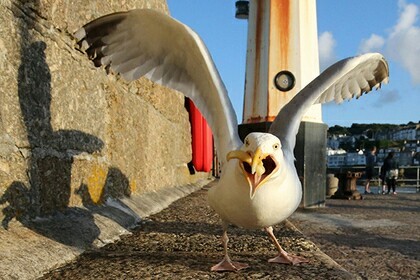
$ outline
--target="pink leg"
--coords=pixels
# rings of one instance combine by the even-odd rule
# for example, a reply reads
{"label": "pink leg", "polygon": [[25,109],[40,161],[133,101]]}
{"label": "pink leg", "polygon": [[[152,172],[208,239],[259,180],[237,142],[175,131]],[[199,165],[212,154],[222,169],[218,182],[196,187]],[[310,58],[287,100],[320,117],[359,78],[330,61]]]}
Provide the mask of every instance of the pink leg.
{"label": "pink leg", "polygon": [[227,251],[227,244],[229,239],[228,238],[226,230],[224,230],[222,237],[222,241],[224,249],[224,257],[222,261],[212,267],[211,266],[211,271],[237,271],[248,267],[248,264],[236,262],[231,261]]}
{"label": "pink leg", "polygon": [[302,257],[290,254],[283,250],[275,237],[273,232],[273,228],[271,226],[267,228],[265,228],[265,229],[275,245],[279,253],[276,257],[268,260],[269,262],[274,263],[290,264],[293,265],[301,263],[305,263],[309,262],[308,260]]}

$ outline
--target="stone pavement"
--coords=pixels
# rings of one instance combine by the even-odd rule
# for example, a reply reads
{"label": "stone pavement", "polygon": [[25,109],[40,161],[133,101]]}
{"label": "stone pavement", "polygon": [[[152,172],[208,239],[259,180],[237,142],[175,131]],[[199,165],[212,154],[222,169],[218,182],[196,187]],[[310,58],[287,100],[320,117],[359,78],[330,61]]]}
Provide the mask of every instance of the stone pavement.
{"label": "stone pavement", "polygon": [[[287,221],[275,227],[275,234],[286,250],[309,258],[311,263],[293,266],[266,263],[268,259],[276,254],[275,249],[264,232],[257,230],[246,230],[233,227],[229,229],[230,242],[229,246],[232,259],[250,264],[250,268],[236,273],[213,273],[209,271],[210,267],[222,258],[222,248],[220,241],[221,230],[217,216],[208,206],[206,199],[206,191],[214,182],[205,187],[196,186],[199,190],[173,203],[167,208],[146,218],[140,219],[137,227],[132,230],[126,229],[120,240],[104,246],[86,246],[91,240],[84,240],[91,235],[82,224],[75,230],[69,231],[69,236],[45,242],[37,242],[27,248],[9,242],[7,246],[21,248],[13,252],[15,263],[1,269],[15,272],[25,270],[27,274],[0,274],[0,279],[183,279],[419,279],[419,226],[418,219],[420,199],[420,194],[405,194],[394,196],[368,196],[363,200],[355,201],[327,199],[327,207],[312,210],[300,209]],[[43,258],[56,262],[50,265],[68,264],[49,272],[40,278],[36,265]],[[95,242],[106,242],[106,225],[98,226],[99,236]],[[76,253],[71,257],[63,248],[72,248]],[[0,254],[5,249],[0,230]],[[63,251],[61,263],[57,262],[59,248]],[[28,265],[24,266],[18,259],[24,259]],[[21,238],[25,236],[24,231],[20,231]],[[39,230],[33,234],[45,234]],[[3,264],[4,256],[0,256]],[[124,224],[121,217],[120,225]],[[31,228],[25,228],[28,233]]]}
{"label": "stone pavement", "polygon": [[250,267],[239,272],[228,272],[222,273],[210,272],[210,267],[222,259],[222,247],[220,241],[221,229],[217,215],[209,207],[206,200],[206,193],[209,186],[173,203],[166,209],[145,219],[130,235],[126,235],[119,241],[99,249],[90,250],[83,254],[76,260],[66,266],[53,271],[40,279],[220,279],[355,279],[356,277],[348,272],[321,251],[296,228],[289,221],[275,227],[275,233],[278,237],[285,250],[304,256],[309,259],[310,263],[293,266],[267,263],[268,259],[276,255],[276,250],[264,232],[259,230],[246,230],[234,227],[229,228],[229,245],[231,256],[234,260],[248,263]]}
{"label": "stone pavement", "polygon": [[396,195],[364,195],[364,200],[347,200],[327,199],[326,208],[312,209],[300,209],[293,214],[289,220],[297,227],[324,252],[350,272],[363,279],[420,279],[420,193],[404,193],[400,192]]}

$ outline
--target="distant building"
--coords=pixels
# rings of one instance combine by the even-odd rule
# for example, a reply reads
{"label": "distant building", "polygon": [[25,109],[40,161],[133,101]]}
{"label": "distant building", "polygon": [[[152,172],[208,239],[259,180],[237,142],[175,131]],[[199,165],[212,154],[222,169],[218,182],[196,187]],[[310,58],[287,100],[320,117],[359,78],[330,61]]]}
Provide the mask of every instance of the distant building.
{"label": "distant building", "polygon": [[337,150],[327,149],[327,163],[328,167],[354,166],[359,165],[364,165],[366,164],[366,160],[365,156],[362,151],[355,153],[347,153],[345,150],[341,149]]}
{"label": "distant building", "polygon": [[346,161],[346,165],[350,166],[361,165],[365,165],[366,163],[366,158],[365,154],[361,151],[357,153],[347,153]]}
{"label": "distant building", "polygon": [[327,161],[328,167],[338,167],[345,166],[366,165],[366,159],[363,152],[353,153],[347,152],[339,147],[352,147],[354,150],[357,140],[363,139],[370,139],[371,141],[386,140],[404,142],[404,147],[401,149],[397,147],[392,147],[385,149],[379,149],[376,156],[376,165],[381,166],[388,153],[392,151],[395,153],[395,157],[401,166],[412,165],[420,165],[420,123],[402,126],[396,129],[375,130],[377,131],[368,130],[364,133],[360,135],[333,135],[328,137],[327,146]]}
{"label": "distant building", "polygon": [[332,155],[327,157],[327,163],[328,167],[336,167],[345,166],[346,164],[346,154],[338,154],[336,155]]}
{"label": "distant building", "polygon": [[331,135],[333,136],[329,136],[327,140],[327,146],[334,150],[335,150],[339,149],[340,145],[340,138],[343,136],[339,135]]}
{"label": "distant building", "polygon": [[398,161],[399,165],[403,166],[412,165],[413,161],[413,159],[414,153],[410,151],[403,151],[398,154]]}
{"label": "distant building", "polygon": [[414,154],[413,159],[413,165],[420,165],[420,147],[417,147],[416,153]]}
{"label": "distant building", "polygon": [[390,132],[388,131],[380,131],[376,132],[375,136],[375,140],[386,140],[390,139]]}
{"label": "distant building", "polygon": [[327,166],[330,167],[337,167],[344,166],[346,163],[346,157],[347,153],[345,150],[341,149],[335,149],[327,148]]}
{"label": "distant building", "polygon": [[385,149],[380,149],[377,154],[376,157],[376,161],[377,165],[382,165],[389,152],[391,152],[391,151],[395,153],[394,157],[398,160],[399,160],[400,149],[395,147],[391,148]]}
{"label": "distant building", "polygon": [[390,136],[391,140],[397,141],[402,140],[420,140],[420,124],[415,124],[417,125],[406,126],[402,127],[397,130],[393,131]]}

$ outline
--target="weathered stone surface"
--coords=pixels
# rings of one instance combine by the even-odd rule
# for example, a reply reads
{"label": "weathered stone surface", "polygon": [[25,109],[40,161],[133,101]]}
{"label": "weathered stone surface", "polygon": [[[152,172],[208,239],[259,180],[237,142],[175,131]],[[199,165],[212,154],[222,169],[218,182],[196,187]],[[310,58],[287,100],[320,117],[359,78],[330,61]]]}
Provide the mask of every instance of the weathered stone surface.
{"label": "weathered stone surface", "polygon": [[[123,11],[138,8],[156,9],[163,12],[168,12],[166,1],[162,0],[120,0],[94,1],[76,0],[66,1],[60,0],[56,1],[52,0],[43,1],[39,1],[39,15],[49,21],[60,30],[66,30],[73,32],[87,22],[103,15],[117,11]],[[28,1],[22,0],[23,3]]]}
{"label": "weathered stone surface", "polygon": [[[147,1],[72,1],[36,0],[30,1],[6,0],[1,2],[0,20],[5,23],[0,26],[0,70],[3,74],[0,78],[0,196],[14,183],[19,183],[27,189],[32,202],[30,212],[32,216],[47,214],[84,202],[78,191],[84,187],[96,202],[101,202],[102,196],[129,195],[119,190],[122,178],[130,190],[129,194],[133,195],[155,190],[162,187],[187,184],[193,180],[189,173],[186,164],[191,160],[190,137],[188,115],[184,107],[184,98],[181,94],[161,87],[145,79],[129,83],[94,67],[84,54],[77,50],[71,34],[88,21],[108,13],[136,8],[151,8],[168,12],[166,1],[161,0]],[[108,184],[109,173],[115,182]]]}

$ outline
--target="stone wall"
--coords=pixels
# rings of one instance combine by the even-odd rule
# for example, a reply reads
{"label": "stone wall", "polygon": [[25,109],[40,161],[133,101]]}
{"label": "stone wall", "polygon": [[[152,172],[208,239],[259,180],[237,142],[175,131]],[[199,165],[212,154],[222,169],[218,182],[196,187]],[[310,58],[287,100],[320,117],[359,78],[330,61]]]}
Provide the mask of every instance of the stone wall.
{"label": "stone wall", "polygon": [[74,206],[90,203],[100,203],[108,197],[125,197],[157,190],[164,187],[187,184],[198,179],[188,173],[187,163],[191,160],[190,135],[188,114],[184,108],[184,97],[180,94],[161,87],[143,78],[130,84],[93,66],[84,54],[77,50],[72,35],[77,29],[92,19],[111,12],[146,7],[168,12],[165,0],[134,0],[130,1],[112,0],[103,1],[99,0],[0,0],[0,116],[0,210],[0,218],[5,228],[12,218],[20,219],[27,216],[47,215]]}

